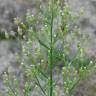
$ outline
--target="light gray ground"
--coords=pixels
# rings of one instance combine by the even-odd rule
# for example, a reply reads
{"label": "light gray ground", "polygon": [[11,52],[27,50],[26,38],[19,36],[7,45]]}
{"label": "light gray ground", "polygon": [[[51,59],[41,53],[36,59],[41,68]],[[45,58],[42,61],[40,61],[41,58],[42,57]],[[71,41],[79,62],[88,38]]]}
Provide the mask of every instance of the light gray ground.
{"label": "light gray ground", "polygon": [[[88,53],[88,55],[93,56],[95,57],[96,55],[96,0],[68,0],[69,4],[73,11],[73,13],[75,13],[79,12],[79,11],[82,7],[84,11],[84,13],[79,20],[78,18],[78,24],[80,25],[81,31],[89,34],[91,38],[90,43],[89,41],[88,48],[86,50]],[[0,28],[2,31],[6,31],[9,32],[14,35],[14,33],[10,30],[14,29],[13,24],[13,17],[22,16],[26,11],[25,9],[29,8],[33,8],[34,4],[34,0],[30,1],[32,0],[0,0]],[[8,41],[0,41],[0,74],[8,68],[9,68],[9,72],[10,70],[14,72],[14,70],[12,69],[16,69],[16,58],[15,53],[18,48],[16,48],[16,43],[16,42],[11,43]],[[96,96],[96,72],[92,72],[94,73],[85,80],[80,83],[80,86],[79,84],[75,93],[75,96]],[[3,91],[3,88],[1,80],[0,81],[0,94],[1,92],[2,89]],[[5,96],[3,95],[1,93],[0,96]],[[58,94],[60,95],[58,96],[64,96],[62,95]],[[16,72],[19,70],[15,70]],[[11,44],[11,49],[10,47]],[[38,96],[40,95],[35,95]],[[15,47],[13,47],[14,45]],[[61,91],[60,93],[62,93]],[[35,96],[34,94],[33,96]],[[15,68],[14,67],[15,65]]]}

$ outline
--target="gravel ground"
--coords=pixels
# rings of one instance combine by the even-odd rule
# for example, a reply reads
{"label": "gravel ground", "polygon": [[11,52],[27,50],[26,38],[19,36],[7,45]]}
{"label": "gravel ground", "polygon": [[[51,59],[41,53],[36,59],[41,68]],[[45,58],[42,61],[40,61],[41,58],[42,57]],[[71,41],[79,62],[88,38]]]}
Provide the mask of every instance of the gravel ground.
{"label": "gravel ground", "polygon": [[[78,21],[78,23],[82,32],[87,33],[89,34],[91,39],[88,43],[88,45],[86,51],[87,52],[89,56],[93,56],[96,57],[96,0],[68,0],[69,4],[73,11],[73,13],[77,13],[82,8],[84,9],[84,13]],[[34,0],[27,0],[27,3],[26,0],[0,0],[0,27],[2,31],[6,31],[11,33],[10,34],[14,35],[14,32],[13,34],[12,29],[14,29],[13,24],[13,19],[11,18],[18,16],[22,16],[27,11],[24,9],[33,8],[34,6]],[[16,61],[16,57],[15,55],[18,50],[17,43],[13,41],[0,41],[0,76],[1,78],[1,74],[8,69],[10,71],[14,73],[15,72],[19,73],[18,72],[18,66]],[[89,76],[89,77],[84,80],[80,81],[80,82],[76,88],[76,90],[74,92],[74,96],[96,96],[96,71]],[[0,79],[0,96],[6,96],[8,95],[4,95],[4,86],[2,84],[2,79]],[[39,95],[34,91],[32,94],[32,96],[40,96],[40,93]],[[63,92],[60,92],[63,90],[60,90],[58,94],[60,95],[58,96],[64,96]],[[61,84],[62,83],[60,79],[59,84]],[[61,88],[62,89],[61,87],[58,87],[57,90]],[[35,8],[33,11],[34,12]]]}

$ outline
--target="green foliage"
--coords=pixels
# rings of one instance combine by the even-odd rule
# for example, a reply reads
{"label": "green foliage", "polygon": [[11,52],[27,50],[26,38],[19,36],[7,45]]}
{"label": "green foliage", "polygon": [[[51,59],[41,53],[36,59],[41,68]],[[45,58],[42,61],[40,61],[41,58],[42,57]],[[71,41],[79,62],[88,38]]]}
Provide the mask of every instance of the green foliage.
{"label": "green foliage", "polygon": [[9,37],[8,33],[4,32],[0,32],[0,40],[4,40],[5,38],[5,40],[9,38]]}
{"label": "green foliage", "polygon": [[[76,85],[79,81],[80,80],[90,72],[90,68],[93,63],[94,62],[91,62],[89,58],[84,58],[86,57],[84,51],[84,49],[80,46],[82,46],[82,42],[81,41],[85,38],[81,38],[82,34],[80,32],[78,27],[75,23],[75,19],[76,17],[72,15],[71,11],[68,5],[66,4],[65,3],[63,7],[60,6],[61,4],[60,0],[52,0],[53,2],[50,0],[46,9],[43,10],[41,6],[39,10],[39,11],[36,15],[32,15],[30,11],[28,11],[25,17],[25,22],[21,22],[23,21],[18,18],[15,18],[15,24],[17,24],[18,28],[18,33],[20,36],[24,33],[22,31],[27,32],[25,37],[25,35],[23,35],[23,40],[19,37],[18,40],[21,44],[21,51],[22,51],[18,60],[19,60],[21,65],[20,66],[24,77],[23,95],[26,96],[31,96],[31,94],[33,90],[37,91],[43,95],[41,96],[55,96],[56,92],[55,88],[57,84],[54,84],[53,76],[54,68],[58,66],[59,68],[62,64],[62,74],[64,82],[64,92],[68,95],[72,96],[72,91]],[[18,83],[20,83],[18,79],[18,78],[14,81],[14,79],[12,83],[15,82],[17,84],[11,84],[10,86],[10,79],[12,79],[13,78],[8,78],[10,75],[9,73],[7,79],[4,80],[7,82],[8,95],[13,96],[20,96],[19,87],[20,87]],[[72,57],[72,45],[76,45],[76,51]]]}

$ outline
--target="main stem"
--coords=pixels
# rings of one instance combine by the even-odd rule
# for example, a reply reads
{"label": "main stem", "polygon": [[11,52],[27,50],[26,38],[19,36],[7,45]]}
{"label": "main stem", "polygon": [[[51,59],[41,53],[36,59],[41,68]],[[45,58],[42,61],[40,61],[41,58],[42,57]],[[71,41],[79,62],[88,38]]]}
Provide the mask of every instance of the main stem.
{"label": "main stem", "polygon": [[54,0],[52,0],[52,6],[51,7],[52,9],[51,22],[50,35],[51,38],[49,39],[51,40],[50,45],[50,96],[53,96],[53,77],[52,72],[53,74],[52,70],[53,72],[53,39],[52,35],[53,25],[53,17],[54,19],[53,14],[53,6],[54,8],[53,3]]}

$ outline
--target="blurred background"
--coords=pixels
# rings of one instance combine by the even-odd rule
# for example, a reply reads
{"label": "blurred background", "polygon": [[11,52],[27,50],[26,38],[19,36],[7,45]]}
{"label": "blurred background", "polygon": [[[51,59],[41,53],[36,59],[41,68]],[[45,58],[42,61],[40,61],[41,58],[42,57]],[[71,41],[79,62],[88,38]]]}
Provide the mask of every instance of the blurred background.
{"label": "blurred background", "polygon": [[[20,49],[18,44],[16,40],[17,33],[16,32],[16,26],[14,24],[14,18],[18,17],[22,17],[23,18],[26,13],[28,9],[32,9],[32,13],[35,14],[36,10],[36,1],[38,0],[0,0],[0,77],[4,71],[8,69],[10,71],[14,72],[18,72],[18,67],[16,59],[16,54]],[[96,0],[68,0],[67,2],[70,7],[71,7],[73,14],[75,14],[79,12],[79,11],[83,11],[83,13],[77,21],[78,26],[79,25],[81,32],[89,34],[90,38],[90,40],[87,45],[86,47],[86,51],[87,55],[91,58],[95,58],[96,56]],[[81,82],[80,83],[75,91],[75,95],[78,96],[96,96],[96,72],[92,72],[94,73],[85,80]],[[0,80],[0,92],[3,92],[4,88],[4,86],[2,84],[2,77]],[[44,8],[46,8],[45,5],[46,7],[47,0],[40,0],[41,3]],[[9,34],[11,38],[8,40],[5,39],[4,34]],[[60,1],[63,2],[63,0]],[[1,94],[0,96],[2,96]]]}

